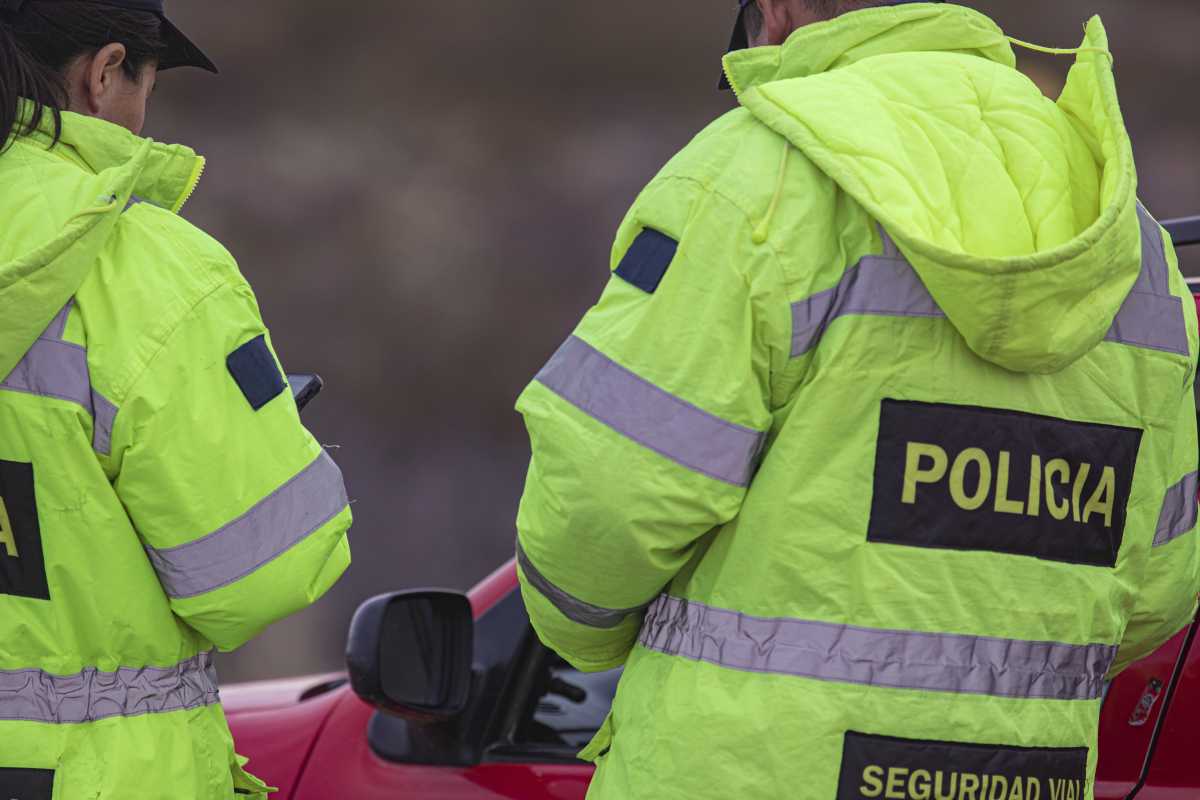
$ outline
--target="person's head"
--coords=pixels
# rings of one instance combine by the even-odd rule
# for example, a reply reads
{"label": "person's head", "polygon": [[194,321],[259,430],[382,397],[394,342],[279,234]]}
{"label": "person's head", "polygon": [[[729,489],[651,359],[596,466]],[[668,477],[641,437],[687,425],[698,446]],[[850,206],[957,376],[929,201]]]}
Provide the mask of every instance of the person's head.
{"label": "person's head", "polygon": [[[61,131],[63,110],[104,119],[139,134],[145,122],[147,103],[156,83],[158,69],[192,64],[215,72],[211,63],[162,14],[161,3],[154,0],[0,0],[0,144],[7,144],[9,138],[35,131],[46,113],[54,115],[56,140]],[[18,116],[25,100],[32,103],[33,115],[17,130]]]}
{"label": "person's head", "polygon": [[874,6],[895,5],[895,0],[751,0],[743,11],[743,22],[750,47],[782,44],[795,30],[810,24],[831,19],[848,12]]}

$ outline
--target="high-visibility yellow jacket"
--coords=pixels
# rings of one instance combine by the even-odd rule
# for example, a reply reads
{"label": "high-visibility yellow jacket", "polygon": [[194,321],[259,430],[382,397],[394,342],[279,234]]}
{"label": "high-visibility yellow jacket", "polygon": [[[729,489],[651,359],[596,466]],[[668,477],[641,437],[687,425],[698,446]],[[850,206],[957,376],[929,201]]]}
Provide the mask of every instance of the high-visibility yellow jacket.
{"label": "high-visibility yellow jacket", "polygon": [[188,148],[159,144],[100,120],[64,113],[61,142],[51,147],[53,124],[48,112],[40,129],[0,152],[0,453],[0,797],[104,800],[222,798],[260,793],[263,785],[242,771],[220,704],[212,651],[236,649],[270,623],[312,603],[332,585],[350,562],[346,534],[351,517],[340,471],[303,426],[272,349],[253,294],[227,250],[176,215],[198,181],[204,161]]}
{"label": "high-visibility yellow jacket", "polygon": [[1052,102],[1016,69],[1011,43],[991,20],[962,6],[919,3],[857,11],[798,31],[783,45],[730,54],[725,68],[742,106],[706,129],[648,185],[618,231],[605,294],[519,399],[534,451],[519,517],[518,559],[526,605],[541,639],[584,670],[626,666],[610,719],[585,755],[599,763],[592,798],[1021,800],[1091,797],[1098,717],[1107,678],[1190,622],[1200,584],[1197,532],[1196,315],[1169,241],[1137,199],[1132,149],[1119,109],[1105,29],[1093,18],[1061,98]]}

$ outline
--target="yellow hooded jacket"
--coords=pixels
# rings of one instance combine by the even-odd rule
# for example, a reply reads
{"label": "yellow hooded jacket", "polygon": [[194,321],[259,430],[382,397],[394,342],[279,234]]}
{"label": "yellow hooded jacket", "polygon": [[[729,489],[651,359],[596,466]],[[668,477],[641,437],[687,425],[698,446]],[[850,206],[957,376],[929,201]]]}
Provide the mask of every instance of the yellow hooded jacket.
{"label": "yellow hooded jacket", "polygon": [[1048,100],[1016,67],[1010,43],[991,19],[961,6],[917,3],[863,10],[802,29],[783,44],[728,55],[725,69],[742,105],[700,134],[644,190],[617,233],[610,282],[599,302],[519,399],[534,451],[519,516],[518,557],[526,605],[541,639],[583,670],[626,667],[609,721],[585,755],[599,763],[591,798],[891,799],[1092,797],[1099,708],[1108,678],[1191,621],[1200,581],[1197,535],[1196,313],[1169,242],[1138,200],[1131,145],[1122,121],[1104,27],[1094,18],[1060,99]]}
{"label": "yellow hooded jacket", "polygon": [[212,799],[263,793],[264,785],[242,771],[219,701],[212,651],[236,649],[272,622],[314,602],[350,563],[346,533],[352,520],[340,471],[301,424],[252,292],[226,249],[176,215],[198,181],[204,161],[188,148],[159,144],[102,121],[65,113],[61,141],[53,146],[50,114],[36,133],[16,138],[0,155],[0,309],[0,678],[0,790],[0,795],[61,800]]}

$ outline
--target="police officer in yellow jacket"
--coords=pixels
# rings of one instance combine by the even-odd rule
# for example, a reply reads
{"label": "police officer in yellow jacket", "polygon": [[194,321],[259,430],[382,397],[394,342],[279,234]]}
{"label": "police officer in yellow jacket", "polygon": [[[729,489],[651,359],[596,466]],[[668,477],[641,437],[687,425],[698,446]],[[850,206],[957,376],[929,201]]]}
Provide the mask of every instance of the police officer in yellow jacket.
{"label": "police officer in yellow jacket", "polygon": [[350,562],[346,533],[352,520],[340,471],[302,425],[251,290],[227,250],[177,215],[199,180],[205,162],[187,147],[163,145],[138,136],[157,71],[177,66],[214,67],[163,15],[160,0],[0,0],[0,119],[5,141],[0,156],[0,669],[0,797],[33,800],[219,799],[266,794],[264,785],[243,771],[221,709],[212,651],[236,649],[272,622],[312,603],[332,585]]}
{"label": "police officer in yellow jacket", "polygon": [[625,669],[610,717],[584,755],[599,765],[589,797],[603,799],[1015,800],[1092,797],[1100,703],[1109,678],[1191,621],[1200,584],[1200,541],[1197,537],[1196,312],[1167,237],[1138,200],[1132,149],[1121,115],[1105,28],[1093,18],[1061,96],[1048,100],[1016,67],[1011,41],[987,16],[950,3],[751,0],[742,3],[743,48],[725,57],[725,74],[741,105],[702,132],[644,189],[618,231],[605,293],[519,399],[534,450],[518,521],[518,561],[526,605],[540,638],[582,670]]}

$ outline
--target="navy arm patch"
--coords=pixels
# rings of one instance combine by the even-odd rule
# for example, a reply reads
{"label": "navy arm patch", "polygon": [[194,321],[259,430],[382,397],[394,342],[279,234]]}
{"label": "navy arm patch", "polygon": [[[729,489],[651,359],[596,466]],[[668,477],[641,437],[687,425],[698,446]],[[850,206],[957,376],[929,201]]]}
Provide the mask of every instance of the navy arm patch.
{"label": "navy arm patch", "polygon": [[287,384],[266,342],[265,334],[241,346],[227,357],[228,370],[253,409],[257,412],[285,390]]}
{"label": "navy arm patch", "polygon": [[676,255],[678,244],[676,240],[658,231],[646,228],[634,241],[615,271],[616,275],[645,292],[652,294],[656,291]]}

